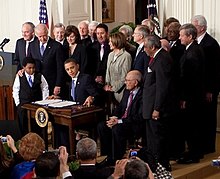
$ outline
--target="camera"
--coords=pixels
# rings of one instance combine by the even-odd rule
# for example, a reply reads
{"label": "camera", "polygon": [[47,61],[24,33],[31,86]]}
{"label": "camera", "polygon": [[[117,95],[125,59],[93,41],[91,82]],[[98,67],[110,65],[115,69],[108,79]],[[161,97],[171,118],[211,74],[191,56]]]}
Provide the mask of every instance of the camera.
{"label": "camera", "polygon": [[6,143],[7,141],[7,137],[1,137],[1,139],[2,143]]}
{"label": "camera", "polygon": [[129,158],[131,157],[135,157],[139,154],[138,153],[136,150],[131,150],[129,154]]}
{"label": "camera", "polygon": [[212,160],[212,166],[215,166],[220,167],[220,159],[215,159],[217,160]]}
{"label": "camera", "polygon": [[55,155],[59,155],[59,149],[53,149],[55,150],[50,150],[47,152],[51,152],[55,154]]}

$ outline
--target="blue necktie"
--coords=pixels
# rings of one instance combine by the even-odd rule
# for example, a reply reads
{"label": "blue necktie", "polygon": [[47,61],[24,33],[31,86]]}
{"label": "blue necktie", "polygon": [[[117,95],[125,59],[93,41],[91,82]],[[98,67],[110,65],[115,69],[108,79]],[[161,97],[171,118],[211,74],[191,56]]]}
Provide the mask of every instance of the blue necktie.
{"label": "blue necktie", "polygon": [[45,49],[43,43],[40,48],[41,57],[42,55],[43,57],[44,51]]}
{"label": "blue necktie", "polygon": [[29,86],[32,87],[33,86],[33,82],[31,76],[29,76],[28,79]]}
{"label": "blue necktie", "polygon": [[73,99],[74,102],[75,100],[75,80],[72,80],[71,94],[71,95]]}

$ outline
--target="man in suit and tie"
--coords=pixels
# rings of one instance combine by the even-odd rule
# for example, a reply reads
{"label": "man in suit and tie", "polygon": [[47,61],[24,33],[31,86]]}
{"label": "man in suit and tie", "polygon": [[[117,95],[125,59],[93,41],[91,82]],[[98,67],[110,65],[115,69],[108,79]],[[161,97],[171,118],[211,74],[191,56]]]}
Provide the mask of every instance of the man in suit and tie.
{"label": "man in suit and tie", "polygon": [[147,148],[157,157],[159,162],[168,170],[171,170],[169,162],[168,146],[169,142],[169,122],[175,110],[173,103],[172,77],[172,59],[168,52],[161,47],[160,39],[154,35],[148,35],[145,39],[144,43],[144,47],[145,51],[151,58],[146,72],[144,77],[143,98],[143,117],[146,121],[146,134]]}
{"label": "man in suit and tie", "polygon": [[[98,94],[95,83],[92,77],[88,74],[80,73],[79,69],[79,65],[76,60],[69,58],[71,59],[67,59],[64,63],[64,67],[71,80],[68,80],[68,81],[65,88],[65,95],[64,99],[70,100],[71,101],[75,101],[77,104],[89,106],[95,103],[98,97]],[[55,146],[57,147],[61,145],[67,146],[68,149],[69,143],[70,142],[66,139],[69,139],[67,130],[68,131],[66,126],[56,125],[55,126]],[[77,137],[80,138],[80,137],[77,133]]]}
{"label": "man in suit and tie", "polygon": [[[127,73],[125,80],[126,88],[121,101],[115,110],[113,114],[114,116],[110,117],[108,121],[103,121],[99,123],[97,129],[98,129],[98,133],[100,137],[101,147],[101,155],[107,155],[109,160],[113,162],[114,160],[122,158],[126,151],[127,140],[135,138],[137,139],[142,136],[144,123],[142,116],[142,99],[141,74],[138,70],[134,70]],[[113,144],[111,142],[113,138]]]}
{"label": "man in suit and tie", "polygon": [[181,44],[185,45],[186,47],[184,54],[180,60],[180,87],[181,91],[180,102],[181,106],[180,106],[184,113],[184,132],[185,139],[187,143],[188,149],[186,153],[176,162],[186,164],[193,163],[198,163],[202,155],[202,141],[203,143],[202,134],[205,131],[202,131],[202,123],[204,115],[203,113],[204,109],[205,90],[204,89],[204,65],[205,59],[204,52],[201,46],[196,42],[197,34],[197,30],[194,25],[190,24],[185,24],[180,27],[180,36]]}
{"label": "man in suit and tie", "polygon": [[96,28],[97,41],[91,44],[89,51],[89,55],[87,56],[91,57],[91,60],[87,63],[89,63],[88,67],[91,68],[87,70],[90,72],[88,73],[92,75],[97,83],[100,84],[104,85],[105,81],[104,82],[107,67],[107,63],[108,55],[110,52],[110,48],[108,38],[108,26],[105,24],[100,23]]}
{"label": "man in suit and tie", "polygon": [[91,76],[87,74],[80,73],[79,69],[79,65],[76,60],[69,58],[71,59],[67,59],[64,63],[64,67],[66,71],[71,78],[71,83],[68,84],[68,99],[72,101],[74,101],[82,105],[86,105],[90,106],[94,101],[97,96],[98,98],[98,94],[96,88],[95,83]]}
{"label": "man in suit and tie", "polygon": [[106,98],[106,94],[103,88],[105,84],[105,77],[106,73],[108,56],[111,50],[110,49],[108,37],[108,26],[105,24],[101,23],[97,25],[96,30],[97,41],[94,41],[87,49],[90,60],[88,60],[88,65],[87,73],[92,75],[93,76],[97,86],[99,92],[102,97],[98,102],[100,106],[104,107],[105,105]]}
{"label": "man in suit and tie", "polygon": [[[173,76],[175,91],[176,100],[175,101],[177,106],[179,106],[177,114],[177,116],[175,116],[170,124],[171,124],[171,130],[173,135],[171,135],[171,145],[174,146],[169,149],[172,160],[177,158],[184,152],[185,148],[185,142],[182,135],[182,133],[183,135],[181,122],[183,122],[184,121],[183,116],[181,112],[179,103],[180,99],[180,60],[185,51],[185,47],[181,42],[179,38],[179,29],[182,25],[178,22],[173,22],[168,25],[167,30],[167,37],[166,37],[169,42],[170,46],[170,50],[169,52],[173,60]],[[178,120],[175,119],[180,119]]]}
{"label": "man in suit and tie", "polygon": [[84,21],[79,22],[78,27],[78,28],[80,35],[81,39],[81,43],[87,48],[92,42],[91,36],[89,34],[89,21],[84,20]]}
{"label": "man in suit and tie", "polygon": [[133,70],[139,70],[143,76],[148,65],[149,59],[149,58],[145,52],[144,51],[144,38],[151,33],[148,27],[142,25],[138,25],[135,29],[133,34],[134,42],[136,42],[138,45],[137,52],[136,50],[136,55],[131,68]]}
{"label": "man in suit and tie", "polygon": [[204,154],[213,153],[216,149],[215,145],[216,141],[217,113],[217,106],[218,102],[217,102],[219,91],[219,79],[220,57],[220,48],[218,42],[210,35],[206,32],[207,30],[207,22],[204,16],[200,15],[196,15],[191,19],[191,23],[196,27],[197,31],[197,38],[198,44],[200,44],[203,48],[205,56],[205,90],[206,96],[204,112],[205,110],[205,117],[203,129],[203,146]]}
{"label": "man in suit and tie", "polygon": [[50,95],[56,95],[60,94],[61,90],[62,83],[64,70],[63,68],[63,64],[64,60],[63,61],[64,56],[63,54],[62,45],[49,37],[48,34],[48,30],[45,24],[38,24],[35,29],[36,36],[38,37],[38,40],[34,41],[30,43],[28,51],[28,55],[35,59],[36,59],[37,69],[39,71],[44,75],[48,83],[49,87]]}
{"label": "man in suit and tie", "polygon": [[22,69],[22,63],[23,59],[27,56],[29,43],[33,41],[37,40],[37,37],[35,37],[34,29],[35,27],[33,23],[31,22],[25,22],[22,26],[22,34],[23,38],[18,39],[16,43],[15,53],[14,60],[15,61],[18,63],[17,70],[18,71]]}

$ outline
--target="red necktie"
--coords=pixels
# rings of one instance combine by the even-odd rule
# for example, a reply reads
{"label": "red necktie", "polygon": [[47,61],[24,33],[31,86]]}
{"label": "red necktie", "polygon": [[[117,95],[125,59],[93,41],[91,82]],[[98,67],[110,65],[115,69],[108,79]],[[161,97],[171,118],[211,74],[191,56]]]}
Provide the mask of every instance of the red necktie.
{"label": "red necktie", "polygon": [[126,119],[128,115],[128,111],[130,108],[132,103],[133,97],[134,95],[132,91],[131,90],[129,97],[129,101],[126,109],[125,112],[122,117],[124,119],[125,117]]}
{"label": "red necktie", "polygon": [[152,63],[154,59],[153,57],[150,57],[149,65],[152,64]]}

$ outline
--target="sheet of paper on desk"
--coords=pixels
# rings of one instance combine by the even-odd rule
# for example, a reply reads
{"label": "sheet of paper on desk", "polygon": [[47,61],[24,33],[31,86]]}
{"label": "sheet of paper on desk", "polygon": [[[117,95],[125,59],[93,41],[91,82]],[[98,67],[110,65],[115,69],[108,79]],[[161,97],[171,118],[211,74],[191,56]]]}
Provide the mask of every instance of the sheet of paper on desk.
{"label": "sheet of paper on desk", "polygon": [[60,99],[54,99],[50,100],[46,99],[48,100],[42,100],[33,102],[34,104],[43,105],[47,105],[61,102],[63,101]]}
{"label": "sheet of paper on desk", "polygon": [[48,107],[60,108],[74,105],[76,104],[76,102],[70,101],[60,101],[62,102],[53,103],[48,105]]}

